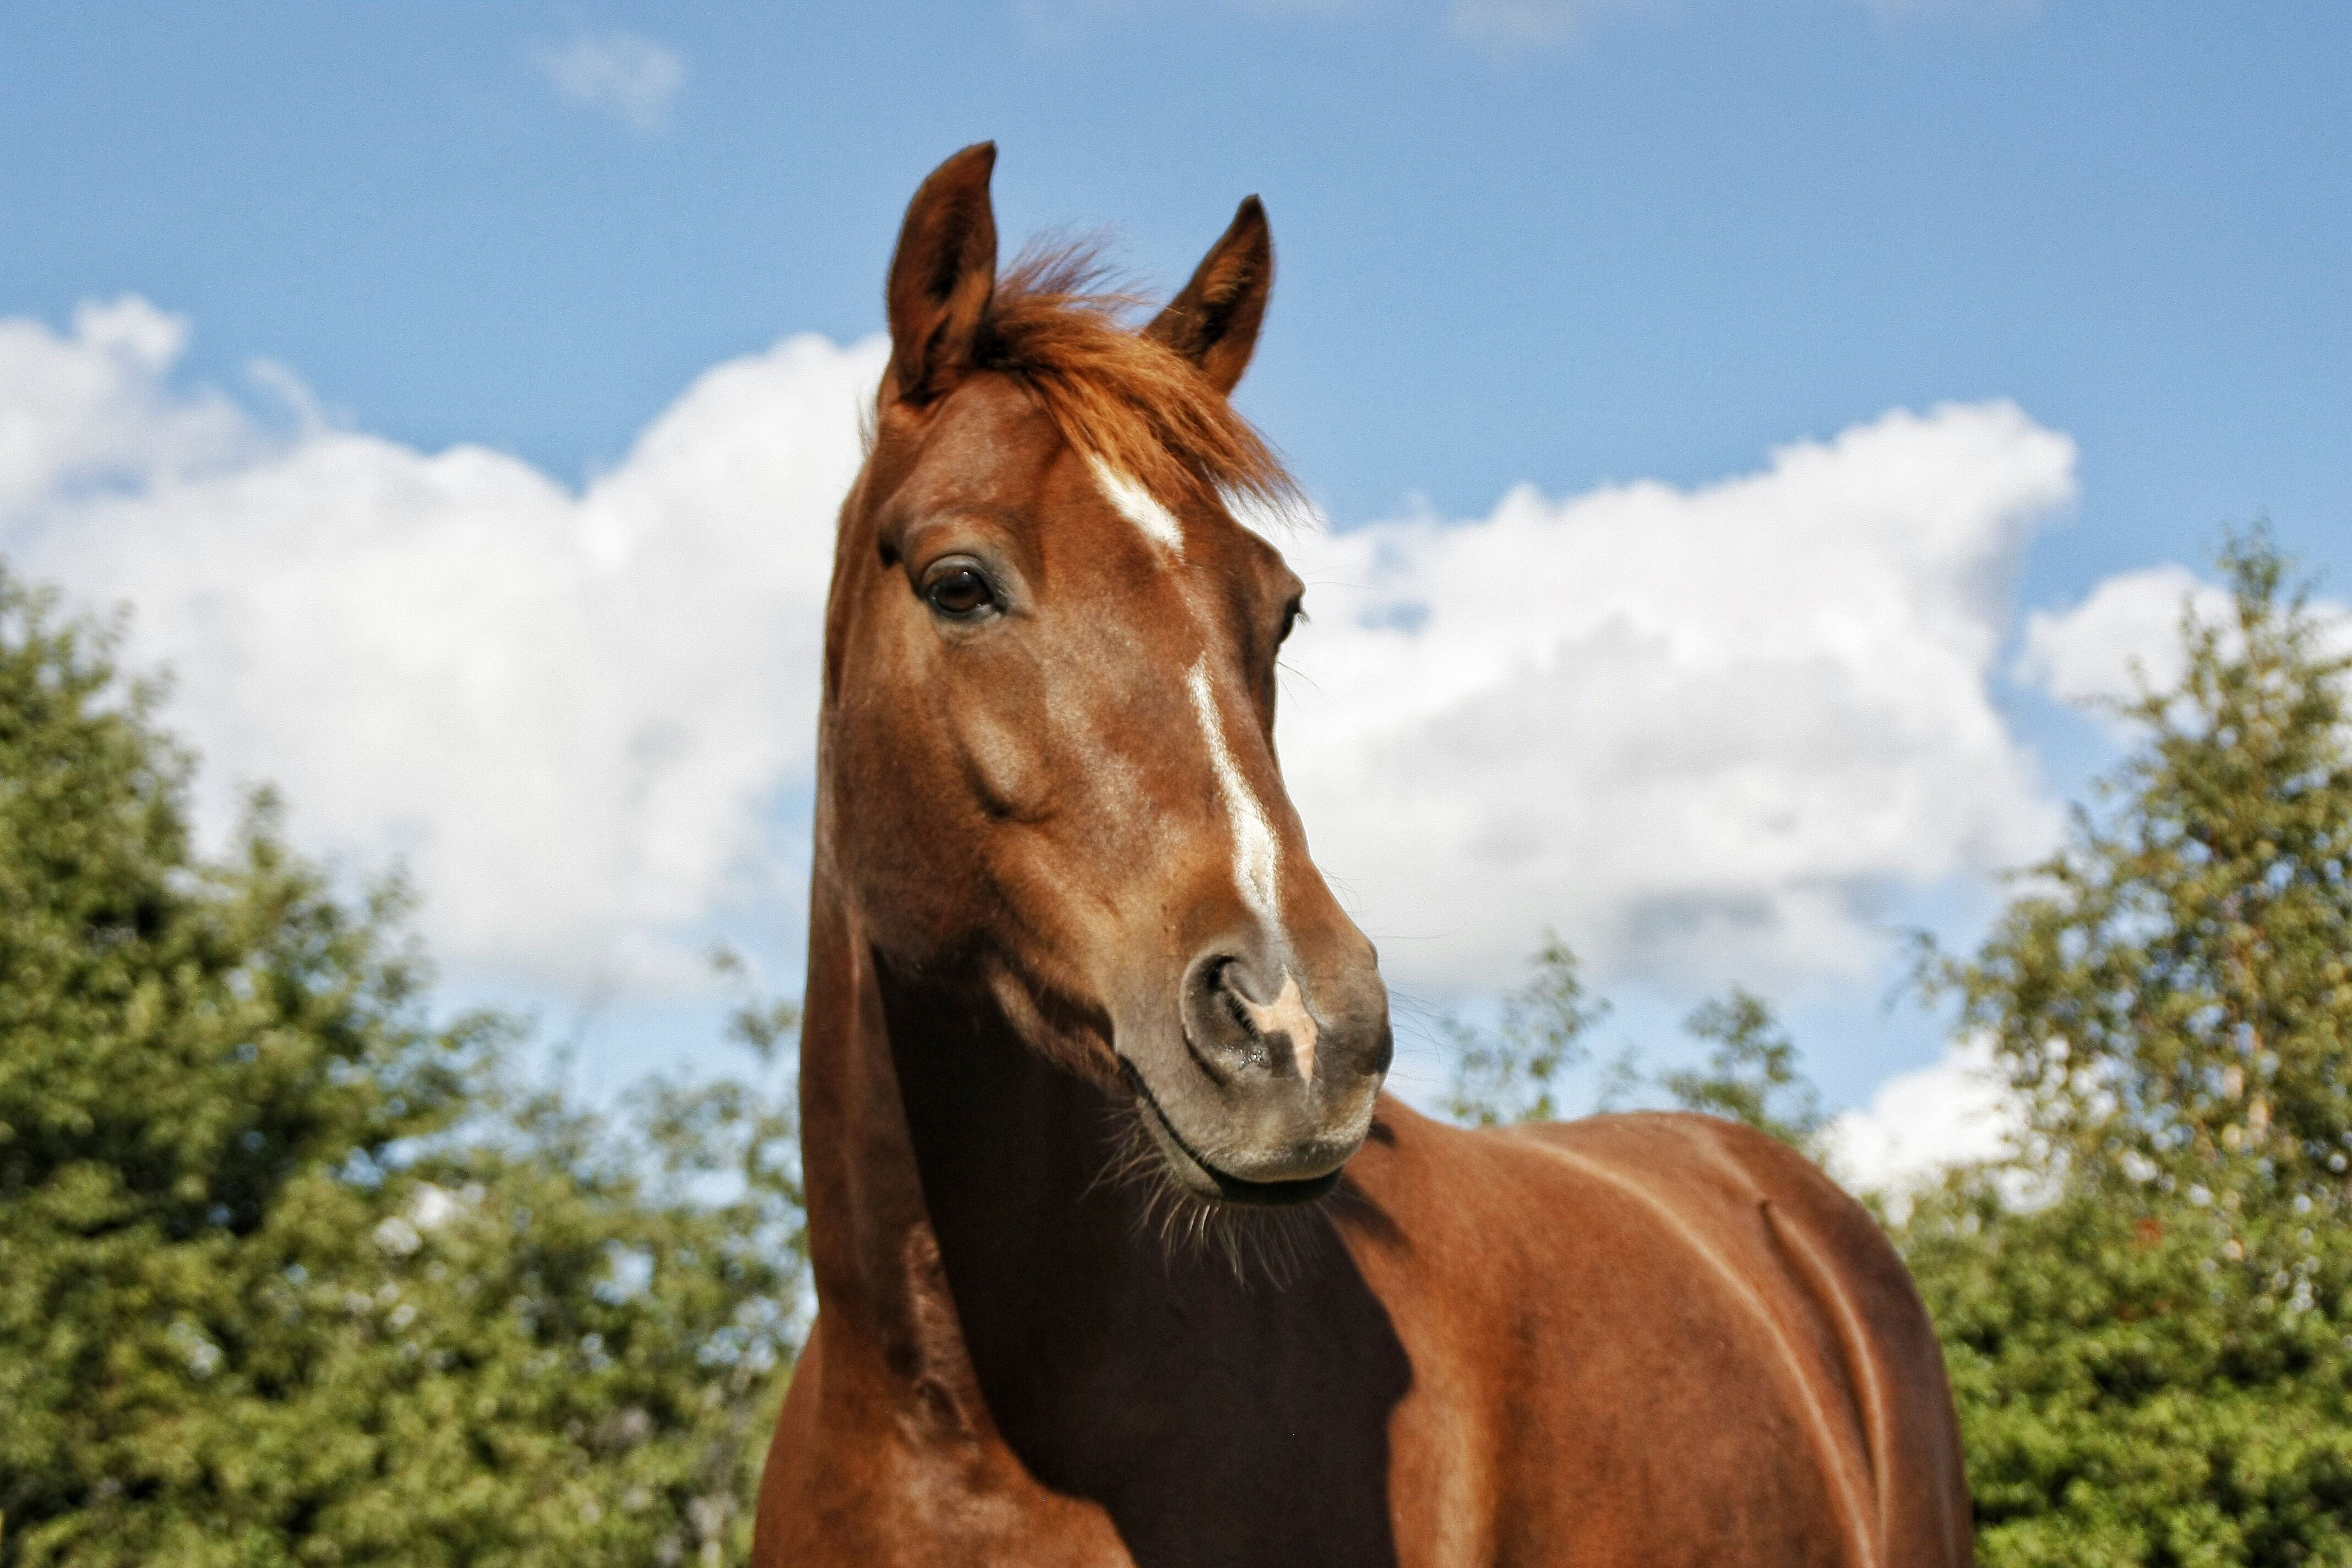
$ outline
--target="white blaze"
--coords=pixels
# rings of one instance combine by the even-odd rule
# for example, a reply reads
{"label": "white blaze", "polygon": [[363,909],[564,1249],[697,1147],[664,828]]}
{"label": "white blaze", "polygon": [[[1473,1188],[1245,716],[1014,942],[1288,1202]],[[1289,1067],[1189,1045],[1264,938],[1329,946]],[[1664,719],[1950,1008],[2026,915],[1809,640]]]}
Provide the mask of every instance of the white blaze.
{"label": "white blaze", "polygon": [[[1283,942],[1278,900],[1278,845],[1264,806],[1242,775],[1225,737],[1203,655],[1188,670],[1187,683],[1228,815],[1234,839],[1235,883],[1245,903],[1261,921],[1270,940]],[[1313,1079],[1319,1028],[1300,994],[1296,978],[1286,968],[1279,994],[1272,1004],[1262,1005],[1242,999],[1254,1026],[1262,1034],[1281,1033],[1287,1037],[1302,1079]]]}
{"label": "white blaze", "polygon": [[1188,670],[1187,682],[1229,817],[1234,838],[1235,881],[1243,899],[1265,925],[1270,935],[1280,932],[1277,878],[1279,847],[1265,809],[1243,776],[1226,742],[1203,656]]}
{"label": "white blaze", "polygon": [[1184,546],[1181,521],[1136,479],[1112,467],[1099,457],[1089,454],[1087,459],[1099,487],[1121,516],[1155,542],[1181,557]]}

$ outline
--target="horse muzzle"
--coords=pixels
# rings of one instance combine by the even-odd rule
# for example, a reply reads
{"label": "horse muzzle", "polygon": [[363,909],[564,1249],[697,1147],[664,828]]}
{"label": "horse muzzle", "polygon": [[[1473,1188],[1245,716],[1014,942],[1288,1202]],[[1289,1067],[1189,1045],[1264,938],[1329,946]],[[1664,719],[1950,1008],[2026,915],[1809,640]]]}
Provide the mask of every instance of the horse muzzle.
{"label": "horse muzzle", "polygon": [[1362,958],[1302,985],[1291,963],[1234,944],[1214,944],[1193,961],[1182,976],[1177,1030],[1150,1030],[1147,1040],[1120,1044],[1122,1071],[1167,1171],[1179,1185],[1201,1197],[1241,1204],[1278,1205],[1312,1201],[1328,1193],[1369,1132],[1374,1103],[1393,1050],[1385,994],[1365,942]]}

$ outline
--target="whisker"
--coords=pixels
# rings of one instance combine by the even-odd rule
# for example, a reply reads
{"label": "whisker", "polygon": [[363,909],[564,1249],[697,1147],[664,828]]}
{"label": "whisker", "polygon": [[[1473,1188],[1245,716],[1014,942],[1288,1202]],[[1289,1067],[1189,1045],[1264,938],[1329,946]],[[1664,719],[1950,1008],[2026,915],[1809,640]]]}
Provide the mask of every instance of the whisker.
{"label": "whisker", "polygon": [[1129,1100],[1116,1107],[1112,1150],[1086,1191],[1116,1189],[1132,1197],[1134,1235],[1154,1235],[1168,1264],[1207,1262],[1223,1268],[1238,1285],[1284,1290],[1295,1283],[1314,1254],[1328,1242],[1330,1226],[1321,1211],[1324,1199],[1293,1207],[1263,1207],[1218,1202],[1197,1195],[1176,1182],[1153,1140],[1139,1106]]}

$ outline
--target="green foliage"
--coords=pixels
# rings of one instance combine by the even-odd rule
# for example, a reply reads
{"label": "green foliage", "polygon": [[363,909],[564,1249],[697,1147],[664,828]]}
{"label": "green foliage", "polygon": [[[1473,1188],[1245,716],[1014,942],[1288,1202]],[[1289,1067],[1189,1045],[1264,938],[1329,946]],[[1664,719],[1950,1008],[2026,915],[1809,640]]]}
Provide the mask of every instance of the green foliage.
{"label": "green foliage", "polygon": [[[1964,961],[1922,948],[1927,993],[1954,1001],[1960,1027],[1986,1037],[2025,1118],[2013,1156],[1885,1205],[1945,1345],[1960,1415],[1986,1568],[2258,1568],[2352,1563],[2352,735],[2345,675],[2276,549],[2259,532],[2223,551],[2233,608],[2220,625],[2182,620],[2186,670],[2177,685],[2118,706],[2140,739],[2057,855],[2034,868],[1977,954]],[[1449,1109],[1460,1119],[1487,1123],[1553,1114],[1555,1078],[1589,1058],[1583,1036],[1600,1014],[1556,938],[1495,1036],[1451,1026],[1461,1052]],[[1693,1013],[1685,1028],[1712,1046],[1706,1066],[1653,1080],[1678,1104],[1741,1120],[1815,1153],[1823,1121],[1790,1041],[1759,999],[1737,990]],[[1619,1085],[1650,1081],[1621,1063]]]}
{"label": "green foliage", "polygon": [[[195,854],[185,820],[188,762],[154,726],[153,692],[114,673],[108,638],[0,574],[0,1565],[723,1563],[745,1556],[755,1469],[797,1332],[803,1242],[793,1121],[758,1079],[648,1083],[608,1118],[520,1084],[507,1065],[519,1028],[491,1016],[434,1022],[396,887],[350,901],[286,848],[266,797],[223,862]],[[1971,958],[1923,950],[1921,977],[1993,1051],[2026,1116],[2015,1155],[1911,1195],[1894,1231],[1945,1340],[1989,1568],[2251,1568],[2352,1561],[2352,740],[2345,673],[2266,537],[2225,551],[2234,608],[2220,626],[2184,620],[2187,673],[2121,708],[2140,742]],[[1552,936],[1491,1032],[1447,1021],[1456,1057],[1446,1109],[1476,1124],[1554,1117],[1607,1009]],[[1602,1073],[1601,1106],[1639,1091],[1744,1121],[1814,1152],[1824,1122],[1792,1043],[1760,999],[1736,989],[1687,1019],[1705,1063],[1649,1079],[1628,1054]],[[746,997],[733,1031],[768,1069],[796,1028],[791,1007]]]}
{"label": "green foliage", "polygon": [[2059,853],[2041,867],[1972,960],[1927,954],[1927,976],[1991,1043],[2029,1122],[2016,1166],[2055,1197],[2039,1209],[2003,1201],[1998,1172],[1961,1175],[1917,1200],[1898,1236],[1945,1338],[1959,1400],[1987,1564],[2279,1564],[2352,1562],[2352,1200],[2345,1183],[2352,1121],[2352,777],[2341,661],[2322,652],[2320,631],[2267,538],[2256,533],[2223,552],[2234,605],[2221,625],[2182,624],[2189,667],[2178,686],[2123,706],[2144,737]]}
{"label": "green foliage", "polygon": [[1798,1048],[1761,998],[1736,986],[1726,997],[1706,1002],[1685,1021],[1685,1031],[1713,1046],[1704,1068],[1673,1070],[1662,1076],[1661,1084],[1681,1108],[1728,1118],[1764,1131],[1818,1160],[1826,1120],[1816,1090],[1801,1071]]}
{"label": "green foliage", "polygon": [[[0,1564],[639,1563],[743,1557],[754,1466],[796,1328],[800,1208],[791,1120],[751,1083],[651,1084],[616,1122],[520,1089],[501,1065],[515,1026],[486,1016],[434,1025],[394,888],[352,904],[282,846],[272,805],[259,801],[231,858],[212,865],[193,852],[184,802],[189,763],[153,726],[153,692],[116,676],[107,638],[0,572]],[[790,1018],[754,1006],[746,1025],[771,1045]]]}
{"label": "green foliage", "polygon": [[[2050,1206],[2020,1213],[1982,1173],[1958,1178],[1917,1201],[1897,1236],[1942,1337],[1959,1411],[1979,1530],[1979,1560],[1990,1568],[2315,1564],[2352,1563],[2352,1353],[2346,1342],[2352,1253],[2340,1228],[2315,1227],[2293,1212],[2251,1215],[2129,1186],[2073,1184]],[[2300,1251],[2295,1267],[2271,1270],[2251,1260],[2256,1251]]]}
{"label": "green foliage", "polygon": [[1444,1107],[1446,1113],[1465,1124],[1482,1126],[1555,1119],[1559,1113],[1555,1093],[1559,1078],[1583,1063],[1590,1055],[1583,1037],[1608,1012],[1607,1003],[1588,998],[1575,954],[1556,934],[1547,931],[1543,946],[1530,962],[1536,973],[1525,985],[1506,998],[1499,1031],[1488,1034],[1448,1016],[1440,1023],[1455,1055]]}
{"label": "green foliage", "polygon": [[[1589,995],[1573,950],[1549,931],[1530,963],[1534,975],[1505,1000],[1500,1026],[1489,1033],[1448,1016],[1441,1026],[1454,1051],[1444,1110],[1458,1122],[1480,1127],[1559,1118],[1562,1078],[1592,1059],[1586,1037],[1610,1012],[1608,1002]],[[1704,1066],[1649,1078],[1630,1047],[1604,1067],[1588,1109],[1604,1111],[1655,1089],[1684,1108],[1739,1121],[1814,1155],[1825,1121],[1815,1089],[1801,1073],[1797,1048],[1761,998],[1736,986],[1725,997],[1706,1002],[1685,1021],[1685,1031],[1713,1047]]]}
{"label": "green foliage", "polygon": [[2100,792],[2110,806],[2104,820],[2078,813],[2072,843],[2042,865],[1973,962],[1931,961],[1931,981],[1958,996],[1964,1026],[1984,1029],[2055,1158],[2104,1165],[2131,1161],[2263,1204],[2305,1196],[2337,1214],[2352,1129],[2352,755],[2347,757],[2343,658],[2326,657],[2301,595],[2284,591],[2286,564],[2259,534],[2225,551],[2234,607],[2225,625],[2182,624],[2189,665],[2176,689],[2146,693],[2122,709],[2147,738]]}

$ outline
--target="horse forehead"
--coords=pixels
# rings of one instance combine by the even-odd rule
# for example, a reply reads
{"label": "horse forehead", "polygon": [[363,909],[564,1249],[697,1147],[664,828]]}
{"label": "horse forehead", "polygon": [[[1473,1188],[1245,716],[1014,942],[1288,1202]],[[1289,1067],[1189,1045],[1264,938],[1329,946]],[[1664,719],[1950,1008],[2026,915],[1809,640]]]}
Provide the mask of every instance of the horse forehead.
{"label": "horse forehead", "polygon": [[1039,483],[1063,444],[1048,416],[1026,394],[997,376],[982,376],[959,388],[930,417],[904,488],[919,500],[1003,503]]}
{"label": "horse forehead", "polygon": [[1108,591],[1162,605],[1160,623],[1171,637],[1199,638],[1219,618],[1211,606],[1240,599],[1255,603],[1287,574],[1280,552],[1217,507],[1172,498],[1160,502],[1164,517],[1150,526],[1135,519],[1136,499],[1107,493],[1096,463],[1074,452],[1055,466],[1037,519],[1038,552],[1060,576],[1094,582]]}
{"label": "horse forehead", "polygon": [[1187,504],[1181,497],[1151,496],[1181,531],[1182,544],[1174,552],[1135,524],[1104,484],[1099,464],[1071,445],[1032,395],[1008,377],[992,374],[975,376],[956,390],[931,416],[898,496],[916,511],[965,509],[1028,513],[1037,528],[1034,547],[1068,570],[1097,565],[1132,584],[1130,555],[1150,560],[1162,569],[1153,574],[1172,587],[1190,576],[1226,582],[1286,570],[1280,550],[1219,508]]}

